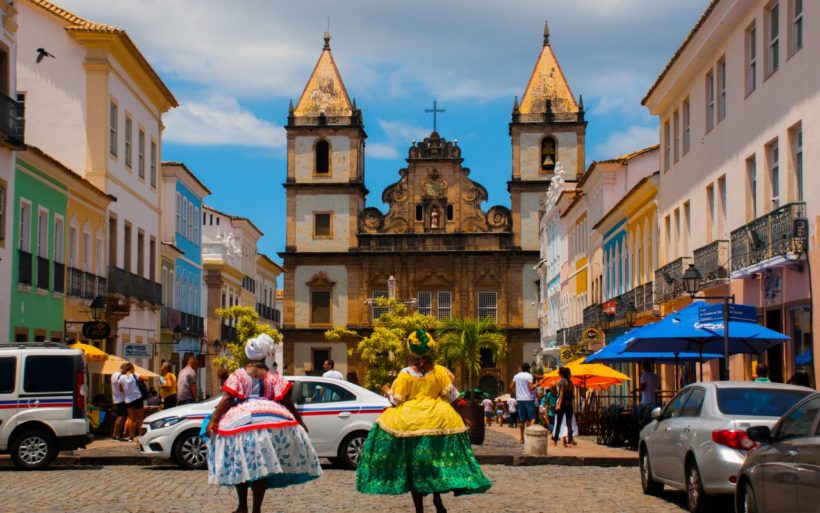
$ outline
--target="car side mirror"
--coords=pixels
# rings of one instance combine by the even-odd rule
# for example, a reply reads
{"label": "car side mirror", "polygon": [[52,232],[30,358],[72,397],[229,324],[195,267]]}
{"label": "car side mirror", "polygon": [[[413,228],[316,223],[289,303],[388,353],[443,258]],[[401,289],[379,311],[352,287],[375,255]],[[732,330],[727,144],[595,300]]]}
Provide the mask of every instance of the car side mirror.
{"label": "car side mirror", "polygon": [[661,414],[661,407],[655,407],[651,412],[651,418],[655,420],[659,419]]}
{"label": "car side mirror", "polygon": [[771,442],[772,438],[771,431],[768,426],[755,426],[747,429],[747,434],[750,439],[756,442],[761,443],[767,443]]}

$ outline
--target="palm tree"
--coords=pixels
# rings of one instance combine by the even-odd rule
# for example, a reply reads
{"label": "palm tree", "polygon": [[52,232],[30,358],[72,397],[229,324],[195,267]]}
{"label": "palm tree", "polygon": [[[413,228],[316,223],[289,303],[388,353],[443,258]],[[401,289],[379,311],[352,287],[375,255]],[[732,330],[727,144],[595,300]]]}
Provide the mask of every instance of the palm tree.
{"label": "palm tree", "polygon": [[483,318],[479,320],[458,318],[451,318],[442,322],[440,327],[437,331],[438,340],[441,347],[439,353],[444,359],[461,361],[467,370],[468,378],[468,388],[474,387],[473,378],[479,374],[481,367],[481,349],[489,349],[494,360],[503,356],[506,351],[507,343],[506,337],[492,318]]}

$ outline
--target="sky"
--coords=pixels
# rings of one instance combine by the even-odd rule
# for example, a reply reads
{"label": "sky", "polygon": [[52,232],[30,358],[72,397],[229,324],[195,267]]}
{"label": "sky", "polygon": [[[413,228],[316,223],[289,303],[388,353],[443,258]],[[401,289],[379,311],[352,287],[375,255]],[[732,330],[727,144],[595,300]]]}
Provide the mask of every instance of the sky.
{"label": "sky", "polygon": [[420,0],[405,2],[378,0],[232,0],[52,0],[84,18],[124,28],[181,103],[164,116],[162,159],[183,162],[213,191],[206,203],[224,212],[250,218],[264,233],[258,249],[280,263],[285,243],[285,199],[286,153],[284,128],[290,99],[296,103],[322,50],[324,31],[330,26],[332,52],[348,92],[362,110],[367,138],[365,174],[369,205],[386,210],[380,199],[383,188],[397,180],[412,139],[421,140],[432,131],[432,116],[424,112],[435,99],[446,112],[438,115],[438,131],[445,139],[458,139],[471,178],[486,186],[490,198],[484,207],[511,204],[506,186],[511,174],[511,145],[508,129],[514,97],[522,95],[542,46],[544,22],[549,21],[551,43],[574,95],[583,95],[588,120],[586,165],[658,143],[658,123],[639,103],[708,4],[708,0]]}

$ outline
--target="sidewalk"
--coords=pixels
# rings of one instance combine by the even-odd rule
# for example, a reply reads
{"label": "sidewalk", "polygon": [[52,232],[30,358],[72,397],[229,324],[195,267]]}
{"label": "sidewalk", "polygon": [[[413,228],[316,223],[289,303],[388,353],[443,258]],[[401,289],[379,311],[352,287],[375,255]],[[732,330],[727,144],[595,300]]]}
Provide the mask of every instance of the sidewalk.
{"label": "sidewalk", "polygon": [[[474,453],[480,464],[523,466],[531,465],[614,466],[638,466],[637,452],[597,445],[592,437],[577,437],[578,445],[570,448],[556,447],[550,444],[548,448],[548,457],[534,457],[524,456],[523,445],[518,442],[519,431],[505,426],[501,427],[494,424],[487,428],[484,444],[472,446]],[[175,465],[170,460],[144,456],[138,453],[136,443],[119,442],[108,439],[94,440],[86,449],[61,452],[54,465],[63,466],[92,466],[125,465],[150,466]],[[0,458],[0,468],[8,468],[13,466],[9,456],[3,454]]]}

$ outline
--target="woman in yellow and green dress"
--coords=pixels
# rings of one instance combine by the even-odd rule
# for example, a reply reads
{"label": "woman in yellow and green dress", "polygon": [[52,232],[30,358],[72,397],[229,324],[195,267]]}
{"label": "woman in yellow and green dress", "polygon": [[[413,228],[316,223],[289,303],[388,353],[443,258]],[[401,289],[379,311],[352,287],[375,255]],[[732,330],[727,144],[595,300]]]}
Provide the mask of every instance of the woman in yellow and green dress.
{"label": "woman in yellow and green dress", "polygon": [[397,495],[411,492],[416,513],[423,513],[423,496],[432,493],[437,513],[446,513],[440,494],[452,492],[456,495],[482,493],[491,487],[491,483],[483,474],[473,454],[464,422],[450,404],[459,396],[453,382],[453,376],[448,369],[433,363],[434,340],[431,335],[421,329],[408,336],[408,347],[413,363],[401,371],[391,387],[384,388],[394,407],[387,409],[376,422],[365,443],[358,464],[356,487],[359,493]]}

